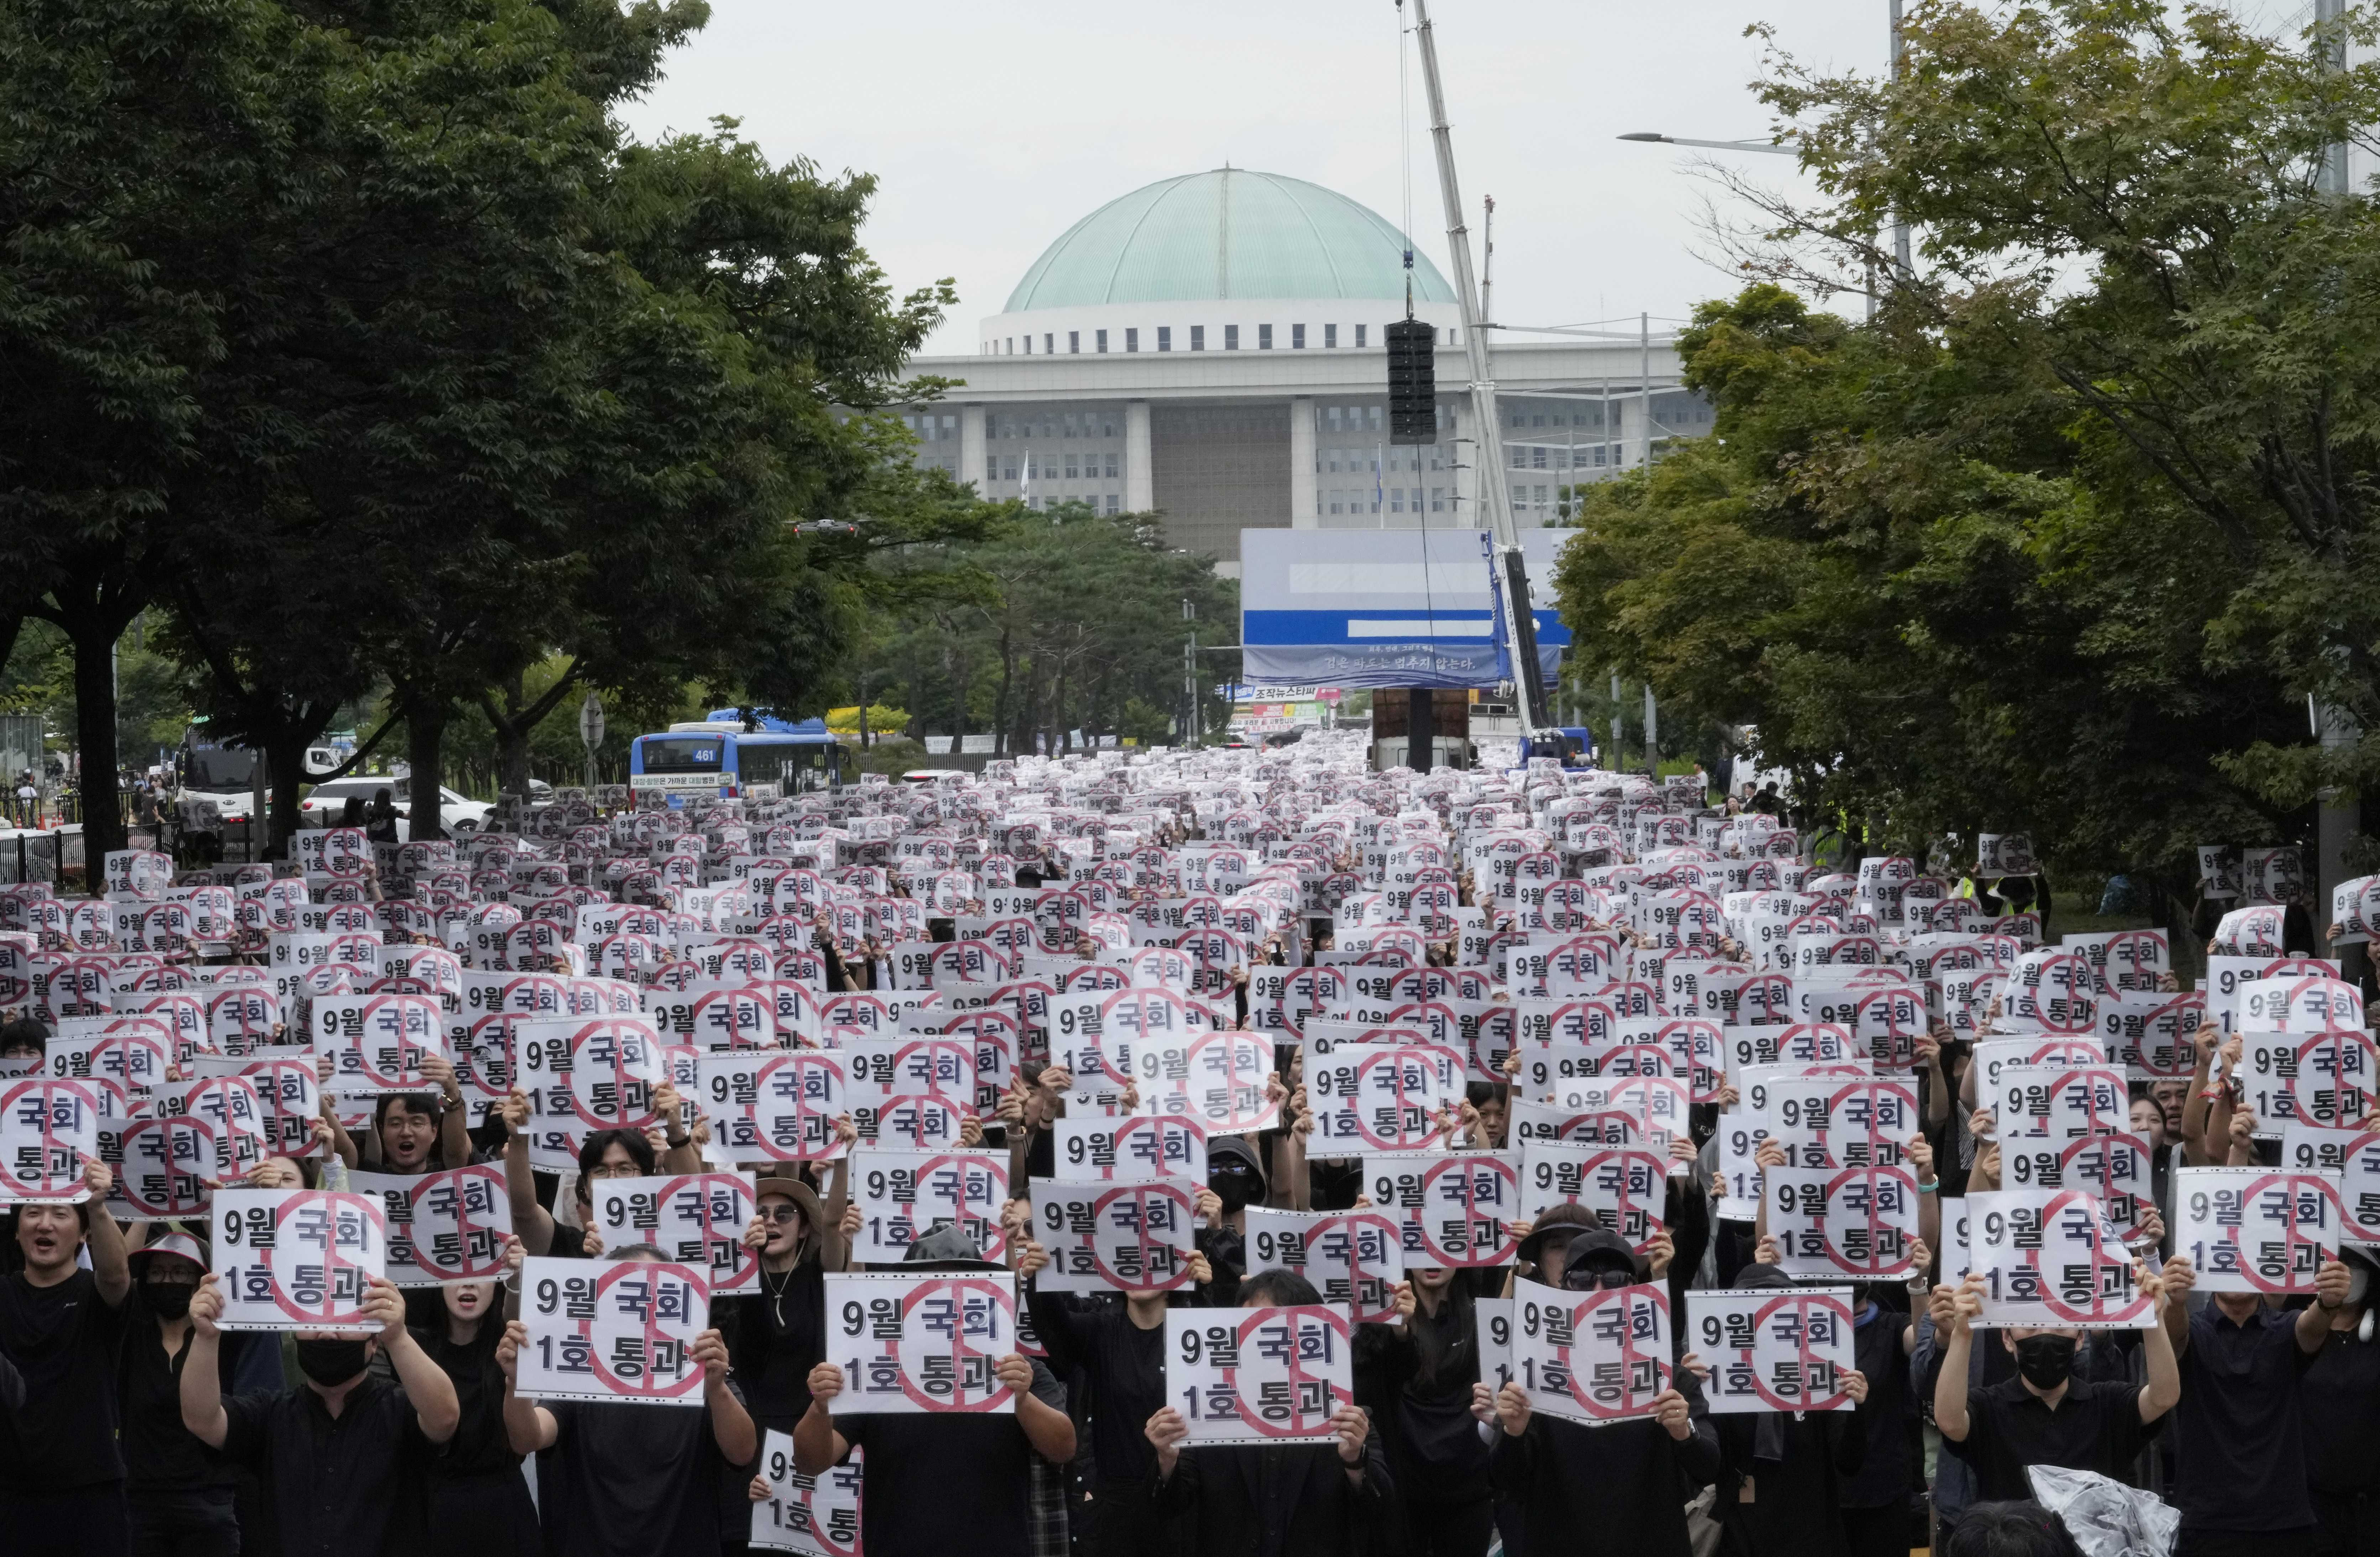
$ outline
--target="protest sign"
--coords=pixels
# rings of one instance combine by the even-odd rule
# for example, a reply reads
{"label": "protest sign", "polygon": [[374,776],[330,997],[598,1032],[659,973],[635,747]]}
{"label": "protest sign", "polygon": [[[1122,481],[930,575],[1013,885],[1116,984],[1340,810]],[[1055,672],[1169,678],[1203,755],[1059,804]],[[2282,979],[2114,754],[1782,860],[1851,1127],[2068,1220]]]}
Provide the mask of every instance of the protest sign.
{"label": "protest sign", "polygon": [[2238,1075],[2247,1108],[2256,1115],[2255,1133],[2259,1137],[2277,1137],[2292,1123],[2333,1128],[2353,1125],[2373,1112],[2380,1053],[2370,1032],[2361,1029],[2301,1032],[2278,1032],[2251,1028],[2245,1033],[2243,1061]]}
{"label": "protest sign", "polygon": [[1872,1280],[1907,1275],[1917,1234],[1918,1201],[1914,1177],[1906,1168],[1879,1166],[1865,1168],[1817,1169],[1773,1168],[1765,1174],[1769,1231],[1777,1241],[1783,1271],[1796,1277]]}
{"label": "protest sign", "polygon": [[1443,1155],[1426,1153],[1376,1154],[1366,1157],[1364,1182],[1375,1208],[1392,1215],[1400,1223],[1406,1268],[1480,1268],[1508,1263],[1513,1257],[1509,1224],[1524,1217],[1520,1165],[1515,1154],[1468,1150]]}
{"label": "protest sign", "polygon": [[99,1156],[101,1095],[91,1083],[30,1077],[0,1082],[0,1204],[42,1201],[83,1202],[91,1198],[83,1178],[84,1163]]}
{"label": "protest sign", "polygon": [[440,1089],[419,1068],[423,1057],[447,1055],[445,1016],[436,997],[416,994],[370,994],[366,995],[318,995],[312,1000],[310,1028],[315,1051],[333,1059],[333,1071],[325,1089],[343,1097],[435,1092]]}
{"label": "protest sign", "polygon": [[863,1144],[943,1150],[956,1149],[965,1122],[974,1114],[977,1052],[972,1039],[940,1037],[889,1037],[855,1040],[842,1049],[847,1081],[846,1104]]}
{"label": "protest sign", "polygon": [[1360,1156],[1375,1151],[1410,1150],[1427,1146],[1439,1137],[1439,1116],[1463,1099],[1465,1057],[1455,1048],[1417,1043],[1351,1043],[1328,1048],[1308,1037],[1304,1075],[1316,1124],[1308,1143],[1308,1154],[1317,1158]]}
{"label": "protest sign", "polygon": [[214,1126],[204,1120],[187,1115],[130,1118],[104,1116],[100,1119],[98,1154],[115,1175],[106,1202],[109,1214],[121,1221],[144,1222],[206,1218],[212,1198],[207,1180],[212,1177],[217,1150]]}
{"label": "protest sign", "polygon": [[214,1154],[212,1163],[201,1170],[201,1178],[211,1185],[237,1184],[264,1160],[271,1137],[268,1109],[251,1080],[243,1077],[212,1077],[164,1085],[152,1094],[155,1112],[166,1115],[186,1114],[202,1118],[212,1125]]}
{"label": "protest sign", "polygon": [[640,1243],[655,1246],[669,1261],[701,1271],[711,1296],[759,1290],[759,1253],[744,1240],[758,1210],[752,1175],[739,1173],[713,1173],[705,1174],[598,1180],[592,1185],[595,1226],[610,1249]]}
{"label": "protest sign", "polygon": [[1035,1181],[1034,1187],[1034,1236],[1043,1247],[1050,1262],[1036,1277],[1038,1289],[1050,1292],[1172,1291],[1190,1283],[1189,1257],[1194,1251],[1197,1184],[1185,1180],[1142,1179]]}
{"label": "protest sign", "polygon": [[1506,1297],[1474,1299],[1475,1342],[1478,1353],[1480,1380],[1490,1387],[1491,1397],[1514,1379],[1512,1356],[1514,1299]]}
{"label": "protest sign", "polygon": [[575,1141],[591,1131],[614,1128],[639,1130],[661,1121],[653,1095],[668,1077],[664,1051],[654,1027],[642,1016],[613,1016],[596,1018],[522,1019],[510,1023],[514,1073],[520,1089],[529,1098],[531,1126],[564,1131]]}
{"label": "protest sign", "polygon": [[516,1393],[528,1400],[577,1400],[690,1406],[704,1405],[705,1368],[693,1356],[696,1344],[709,1325],[709,1293],[699,1267],[645,1259],[597,1260],[532,1258],[523,1262],[521,1317],[528,1335],[519,1352]]}
{"label": "protest sign", "polygon": [[1906,1160],[1909,1143],[1920,1133],[1915,1087],[1904,1081],[1856,1077],[1779,1076],[1769,1080],[1763,1121],[1787,1151],[1789,1165],[1808,1168],[1845,1168],[1901,1165]]}
{"label": "protest sign", "polygon": [[2339,1176],[2340,1207],[2345,1218],[2341,1229],[2342,1243],[2380,1246],[2380,1133],[2322,1127],[2292,1123],[2283,1132],[2283,1165],[2295,1173],[2335,1174]]}
{"label": "protest sign", "polygon": [[1535,1221],[1555,1203],[1575,1203],[1591,1212],[1599,1224],[1624,1238],[1635,1252],[1644,1253],[1662,1229],[1669,1165],[1662,1156],[1639,1148],[1609,1148],[1564,1142],[1536,1140],[1524,1144],[1521,1186],[1521,1220]]}
{"label": "protest sign", "polygon": [[838,1118],[848,1113],[843,1055],[839,1052],[805,1050],[790,1052],[746,1051],[701,1054],[697,1064],[698,1101],[722,1154],[728,1161],[827,1162],[840,1160],[847,1150],[836,1127]]}
{"label": "protest sign", "polygon": [[2143,1329],[2155,1321],[2153,1300],[2139,1291],[2132,1251],[2097,1198],[2085,1189],[2069,1188],[1976,1192],[1966,1198],[1967,1263],[1985,1278],[1983,1327],[2080,1327]]}
{"label": "protest sign", "polygon": [[2340,1174],[2227,1166],[2180,1169],[2176,1176],[2174,1250],[2193,1262],[2199,1291],[2293,1295],[2312,1292],[2322,1263],[2337,1255],[2348,1216],[2340,1198]]}
{"label": "protest sign", "polygon": [[1534,1410],[1568,1420],[1592,1425],[1649,1416],[1656,1399],[1670,1386],[1672,1368],[1668,1294],[1658,1283],[1575,1294],[1524,1281],[1516,1286],[1512,1342],[1513,1372]]}
{"label": "protest sign", "polygon": [[1326,1442],[1335,1438],[1332,1416],[1353,1401],[1352,1324],[1344,1311],[1326,1306],[1247,1308],[1172,1308],[1166,1314],[1166,1400],[1179,1409],[1189,1430],[1187,1444]]}
{"label": "protest sign", "polygon": [[1261,1034],[1222,1028],[1145,1038],[1133,1044],[1129,1060],[1143,1113],[1196,1118],[1212,1133],[1251,1133],[1272,1128],[1280,1119],[1280,1101],[1269,1095],[1268,1081],[1274,1069],[1273,1042]]}
{"label": "protest sign", "polygon": [[1014,1276],[1004,1271],[832,1273],[826,1275],[827,1361],[841,1368],[844,1385],[832,1408],[843,1414],[1014,1414],[1015,1394],[995,1371],[999,1360],[1018,1351],[1018,1304]]}
{"label": "protest sign", "polygon": [[852,1249],[854,1259],[870,1263],[900,1261],[910,1244],[939,1226],[956,1226],[990,1259],[998,1259],[1003,1247],[999,1210],[1008,1197],[1008,1154],[862,1146],[854,1152],[850,1178],[853,1201],[861,1212],[861,1229]]}
{"label": "protest sign", "polygon": [[388,1237],[384,1206],[378,1198],[363,1194],[284,1189],[220,1189],[212,1197],[212,1267],[219,1278],[225,1307],[215,1323],[228,1331],[314,1331],[376,1335],[382,1327],[362,1313],[370,1281],[385,1275]]}
{"label": "protest sign", "polygon": [[1711,1371],[1702,1387],[1709,1411],[1716,1415],[1769,1411],[1834,1411],[1852,1405],[1841,1376],[1854,1368],[1853,1289],[1848,1287],[1693,1291],[1686,1294],[1690,1347]]}
{"label": "protest sign", "polygon": [[1345,1306],[1355,1323],[1388,1323],[1396,1318],[1395,1288],[1406,1271],[1400,1222],[1376,1210],[1305,1212],[1252,1207],[1246,1210],[1246,1241],[1254,1271],[1278,1267],[1301,1273],[1315,1286],[1327,1305]]}
{"label": "protest sign", "polygon": [[1208,1129],[1199,1120],[1188,1118],[1142,1115],[1121,1118],[1062,1118],[1056,1124],[1055,1158],[1058,1172],[1072,1180],[1178,1176],[1203,1185],[1206,1175]]}
{"label": "protest sign", "polygon": [[393,1175],[351,1172],[348,1182],[354,1192],[377,1196],[384,1207],[388,1234],[385,1274],[399,1286],[432,1286],[452,1283],[500,1279],[505,1275],[504,1253],[513,1230],[504,1172],[500,1164],[474,1164],[417,1175]]}
{"label": "protest sign", "polygon": [[814,1557],[861,1557],[860,1529],[865,1450],[854,1447],[846,1461],[812,1477],[798,1472],[791,1437],[773,1429],[765,1433],[760,1473],[769,1481],[770,1497],[753,1504],[748,1539],[751,1550],[803,1552]]}

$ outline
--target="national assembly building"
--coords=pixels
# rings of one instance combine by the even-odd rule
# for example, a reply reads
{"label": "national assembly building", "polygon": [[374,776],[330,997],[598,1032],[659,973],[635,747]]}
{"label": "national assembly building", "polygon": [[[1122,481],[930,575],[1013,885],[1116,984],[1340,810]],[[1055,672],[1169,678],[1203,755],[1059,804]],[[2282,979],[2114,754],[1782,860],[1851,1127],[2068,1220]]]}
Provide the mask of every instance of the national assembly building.
{"label": "national assembly building", "polygon": [[[1394,226],[1356,201],[1301,179],[1228,167],[1160,181],[1108,202],[1056,238],[1016,285],[1002,312],[981,321],[976,355],[914,359],[913,371],[962,381],[942,401],[908,411],[921,463],[939,464],[990,499],[1086,503],[1105,513],[1160,510],[1173,547],[1213,555],[1227,577],[1241,573],[1243,529],[1475,529],[1482,523],[1473,493],[1474,422],[1453,289],[1418,252],[1410,270],[1414,315],[1437,330],[1439,440],[1418,447],[1388,443],[1384,326],[1405,316],[1405,243]],[[1527,338],[1498,331],[1492,355],[1516,518],[1524,530],[1554,518],[1563,485],[1603,479],[1658,456],[1668,440],[1707,433],[1708,407],[1678,386],[1678,364],[1667,343],[1573,335]]]}

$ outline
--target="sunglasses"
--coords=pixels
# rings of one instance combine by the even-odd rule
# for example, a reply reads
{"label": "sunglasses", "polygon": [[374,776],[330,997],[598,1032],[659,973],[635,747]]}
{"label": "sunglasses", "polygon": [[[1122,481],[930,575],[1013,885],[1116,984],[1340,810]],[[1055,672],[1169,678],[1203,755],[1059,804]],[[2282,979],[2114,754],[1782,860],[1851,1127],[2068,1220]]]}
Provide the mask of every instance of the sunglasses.
{"label": "sunglasses", "polygon": [[1577,1281],[1585,1278],[1586,1272],[1578,1272],[1575,1276],[1566,1273],[1564,1285],[1571,1290],[1620,1290],[1635,1283],[1633,1271],[1605,1271],[1593,1273],[1593,1288],[1578,1286]]}
{"label": "sunglasses", "polygon": [[758,1214],[765,1222],[781,1224],[797,1222],[801,1218],[802,1214],[798,1207],[791,1205],[778,1205],[760,1208]]}

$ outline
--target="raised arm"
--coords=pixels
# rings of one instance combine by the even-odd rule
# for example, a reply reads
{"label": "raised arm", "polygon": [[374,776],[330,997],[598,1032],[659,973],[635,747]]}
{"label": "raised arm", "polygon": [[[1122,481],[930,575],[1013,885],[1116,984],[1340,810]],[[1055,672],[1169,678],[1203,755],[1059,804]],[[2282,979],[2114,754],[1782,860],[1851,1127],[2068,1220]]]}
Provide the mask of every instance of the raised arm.
{"label": "raised arm", "polygon": [[2167,1259],[2160,1272],[2165,1303],[2159,1314],[2160,1327],[2168,1336],[2168,1349],[2177,1358],[2187,1351],[2191,1343],[2187,1299],[2195,1283],[2195,1266],[2187,1257],[2177,1255]]}
{"label": "raised arm", "polygon": [[729,1361],[727,1348],[720,1331],[708,1328],[698,1336],[691,1356],[704,1367],[705,1403],[710,1413],[714,1440],[722,1457],[730,1466],[747,1466],[756,1460],[759,1448],[756,1428],[744,1404],[728,1386]]}
{"label": "raised arm", "polygon": [[[2146,1381],[2138,1396],[2138,1412],[2143,1424],[2152,1423],[2177,1405],[2181,1393],[2177,1353],[2166,1318],[2168,1311],[2185,1308],[2162,1274],[2149,1271],[2144,1263],[2138,1266],[2142,1291],[2155,1300],[2159,1322],[2143,1333],[2143,1348]],[[2186,1317],[2180,1332],[2187,1338]]]}
{"label": "raised arm", "polygon": [[442,1117],[439,1137],[439,1159],[449,1171],[468,1165],[473,1147],[467,1130],[468,1109],[451,1060],[442,1055],[425,1055],[421,1066],[424,1075],[439,1084],[441,1091]]}
{"label": "raised arm", "polygon": [[542,1257],[552,1248],[556,1225],[552,1216],[538,1202],[526,1131],[529,1106],[525,1093],[516,1087],[510,1093],[500,1110],[507,1129],[504,1162],[514,1231],[530,1255]]}
{"label": "raised arm", "polygon": [[107,1164],[95,1159],[86,1162],[82,1178],[91,1197],[83,1209],[89,1225],[87,1249],[101,1300],[111,1309],[119,1308],[130,1291],[131,1280],[128,1266],[128,1250],[122,1229],[107,1212],[103,1202],[114,1180]]}
{"label": "raised arm", "polygon": [[424,1439],[436,1445],[451,1440],[459,1423],[459,1403],[451,1379],[420,1347],[407,1326],[404,1296],[393,1283],[384,1278],[373,1278],[363,1307],[364,1314],[382,1322],[381,1344],[415,1413]]}
{"label": "raised arm", "polygon": [[502,1412],[511,1452],[525,1457],[553,1446],[558,1437],[558,1423],[550,1411],[518,1396],[516,1390],[518,1355],[527,1339],[526,1325],[515,1320],[507,1324],[495,1356],[505,1380]]}
{"label": "raised arm", "polygon": [[224,1306],[217,1275],[205,1272],[188,1308],[192,1334],[179,1381],[180,1409],[185,1428],[210,1449],[221,1450],[228,1435],[228,1419],[223,1405],[219,1374],[220,1332],[214,1323]]}
{"label": "raised arm", "polygon": [[698,1147],[684,1124],[682,1097],[672,1083],[664,1082],[655,1089],[653,1101],[661,1118],[663,1133],[662,1149],[657,1167],[659,1173],[665,1175],[691,1175],[702,1173],[704,1168]]}
{"label": "raised arm", "polygon": [[2350,1273],[2349,1267],[2339,1259],[2326,1259],[2318,1272],[2314,1302],[2298,1314],[2293,1329],[2300,1350],[2308,1355],[2319,1355],[2326,1345],[2333,1317],[2348,1299]]}
{"label": "raised arm", "polygon": [[1946,1440],[1963,1443],[1972,1429],[1967,1408],[1970,1360],[1973,1343],[1972,1320],[1980,1316],[1984,1283],[1982,1276],[1971,1273],[1959,1286],[1954,1302],[1952,1324],[1949,1335],[1944,1338],[1942,1359],[1935,1389],[1935,1421]]}
{"label": "raised arm", "polygon": [[1015,1393],[1017,1421],[1035,1451],[1053,1465],[1065,1466],[1075,1458],[1077,1438],[1070,1416],[1038,1398],[1033,1393],[1034,1371],[1032,1362],[1019,1354],[1008,1354],[996,1364],[997,1376]]}
{"label": "raised arm", "polygon": [[2184,1162],[2192,1166],[2211,1165],[2216,1161],[2206,1150],[2212,1062],[2221,1040],[2220,1029],[2210,1023],[2202,1026],[2193,1038],[2195,1059],[2193,1075],[2184,1100],[2181,1138],[2185,1149]]}
{"label": "raised arm", "polygon": [[815,1477],[843,1461],[849,1452],[849,1442],[833,1427],[831,1403],[840,1395],[844,1383],[843,1372],[835,1364],[820,1362],[811,1369],[808,1381],[812,1402],[803,1417],[796,1422],[794,1434],[796,1468],[802,1475]]}

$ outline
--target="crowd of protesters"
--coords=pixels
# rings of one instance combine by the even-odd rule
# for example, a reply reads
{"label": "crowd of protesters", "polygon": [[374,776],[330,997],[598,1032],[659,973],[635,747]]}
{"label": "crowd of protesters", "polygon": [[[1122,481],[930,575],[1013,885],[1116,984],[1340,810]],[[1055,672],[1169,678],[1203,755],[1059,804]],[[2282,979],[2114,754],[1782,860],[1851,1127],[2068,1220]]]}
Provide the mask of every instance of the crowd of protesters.
{"label": "crowd of protesters", "polygon": [[[584,1132],[569,1172],[533,1163],[525,1094],[479,1101],[451,1058],[424,1061],[427,1092],[324,1098],[308,1141],[247,1173],[258,1187],[337,1187],[351,1170],[404,1176],[492,1162],[510,1190],[509,1278],[369,1291],[370,1333],[228,1330],[205,1216],[122,1223],[106,1212],[112,1166],[82,1163],[83,1199],[26,1199],[0,1252],[0,1551],[50,1553],[533,1553],[695,1557],[755,1549],[753,1508],[772,1493],[762,1445],[783,1434],[800,1479],[864,1462],[856,1533],[811,1532],[803,1549],[878,1557],[1554,1557],[1558,1553],[1821,1557],[2073,1551],[2074,1535],[2030,1471],[2061,1467],[2180,1514],[2173,1549],[2191,1557],[2367,1553],[2380,1546],[2380,1367],[2369,1247],[2335,1243],[2294,1296],[2211,1292],[2172,1237],[2176,1174],[2199,1166],[2270,1163],[2276,1149],[2240,1094],[2238,1042],[2210,1019],[2189,1039],[2192,1075],[2132,1085],[2127,1125],[2154,1151],[2155,1187],[2131,1276],[2154,1322],[2115,1329],[1988,1327],[1983,1273],[1958,1275],[1941,1229],[1964,1195],[2001,1188],[2001,1151],[1972,1069],[1977,1041],[2024,1027],[1999,984],[1934,1008],[1894,1067],[1919,1096],[1923,1125],[1907,1144],[1925,1228],[1900,1271],[1851,1284],[1854,1357],[1839,1410],[1712,1413],[1692,1335],[1676,1332],[1670,1385],[1630,1419],[1593,1427],[1547,1411],[1488,1367],[1480,1305],[1534,1283],[1581,1295],[1652,1283],[1667,1295],[1794,1287],[1775,1237],[1722,1180],[1718,1135],[1747,1105],[1732,1079],[1655,1149],[1674,1160],[1655,1237],[1636,1243],[1578,1203],[1509,1222],[1503,1264],[1405,1269],[1388,1320],[1356,1326],[1353,1388],[1322,1440],[1288,1444],[1197,1444],[1166,1379],[1168,1310],[1320,1304],[1305,1274],[1250,1259],[1248,1210],[1368,1207],[1361,1174],[1316,1150],[1298,1025],[1260,974],[1282,964],[1477,969],[1492,1005],[1516,998],[1506,962],[1548,932],[1609,934],[1636,972],[1680,950],[1741,964],[1757,956],[1734,917],[1706,935],[1632,913],[1631,886],[1677,887],[1679,867],[1756,858],[1802,919],[1874,939],[1897,962],[1916,934],[2049,944],[2047,884],[2033,871],[1944,873],[1941,910],[1877,916],[1856,858],[1822,870],[1764,794],[1714,805],[1700,789],[1588,770],[1368,773],[1354,745],[1313,739],[1287,750],[1023,760],[970,779],[654,809],[570,795],[460,868],[442,845],[383,844],[339,868],[336,831],[305,876],[314,904],[361,906],[389,942],[471,946],[493,903],[639,901],[667,914],[659,961],[564,942],[531,952],[499,935],[493,967],[685,989],[675,950],[748,934],[821,998],[895,989],[898,948],[974,931],[993,891],[1036,893],[1038,965],[1122,967],[1146,938],[1134,908],[1208,898],[1254,914],[1200,946],[1185,985],[1217,1023],[1271,1033],[1274,1126],[1208,1138],[1189,1278],[1174,1289],[1049,1292],[1030,1186],[1060,1176],[1053,1131],[1083,1098],[1022,1007],[1017,1064],[964,1142],[1010,1162],[1003,1261],[950,1228],[917,1237],[905,1265],[1014,1271],[1034,1341],[995,1363],[1015,1408],[986,1416],[856,1413],[828,1347],[827,1275],[856,1268],[849,1162],[732,1162],[699,1111],[661,1088],[651,1127]],[[693,1355],[704,1374],[698,1405],[538,1399],[518,1393],[522,1259],[660,1259],[657,1248],[601,1233],[595,1186],[710,1168],[753,1174],[758,1290],[715,1299]],[[263,960],[281,924],[240,896],[224,925],[198,914],[187,945],[114,950],[155,990]],[[1500,1082],[1474,1077],[1434,1120],[1424,1150],[1515,1151],[1514,1104],[1533,1102],[1515,1048]],[[0,1036],[0,1067],[37,1075],[91,1013],[30,976]],[[92,952],[23,888],[0,906],[19,969]],[[1515,892],[1474,844],[1512,836],[1585,889],[1573,899]],[[667,864],[691,858],[714,882],[770,881],[766,902],[720,900]],[[836,1033],[794,1024],[773,1041],[832,1047]],[[302,993],[272,1037],[303,1035]]]}

